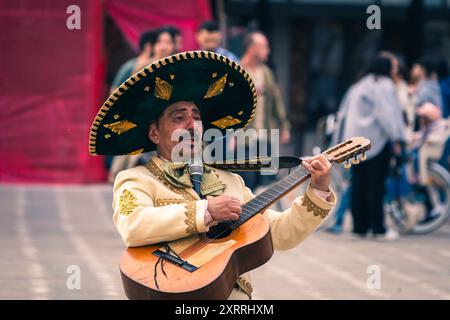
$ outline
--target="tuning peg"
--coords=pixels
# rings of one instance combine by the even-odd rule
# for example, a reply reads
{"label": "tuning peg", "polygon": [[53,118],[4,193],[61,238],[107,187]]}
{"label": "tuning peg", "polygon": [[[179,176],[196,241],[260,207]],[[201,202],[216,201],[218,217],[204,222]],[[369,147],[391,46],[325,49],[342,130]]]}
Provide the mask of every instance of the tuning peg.
{"label": "tuning peg", "polygon": [[367,155],[366,157],[365,152],[363,152],[362,156],[360,158],[361,161],[363,161],[367,159]]}
{"label": "tuning peg", "polygon": [[352,160],[352,163],[355,164],[359,164],[360,162],[361,161],[357,158],[356,154],[355,156]]}
{"label": "tuning peg", "polygon": [[345,164],[344,165],[345,170],[346,169],[350,169],[351,167],[351,163],[347,160]]}

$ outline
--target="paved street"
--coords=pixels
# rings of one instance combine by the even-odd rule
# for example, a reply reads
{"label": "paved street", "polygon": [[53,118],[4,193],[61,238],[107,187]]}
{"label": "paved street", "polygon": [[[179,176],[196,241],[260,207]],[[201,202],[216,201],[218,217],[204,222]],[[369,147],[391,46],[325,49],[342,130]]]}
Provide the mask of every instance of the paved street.
{"label": "paved street", "polygon": [[[124,299],[118,267],[119,258],[124,247],[116,231],[111,218],[112,213],[111,206],[112,194],[110,185],[78,186],[38,186],[0,185],[0,240],[2,244],[2,253],[0,257],[0,299]],[[297,248],[286,252],[277,252],[270,262],[252,273],[255,290],[254,299],[450,299],[450,223],[432,234],[423,236],[405,236],[393,243],[380,243],[369,240],[355,241],[347,233],[342,236],[334,236],[318,231]],[[81,270],[81,289],[68,290],[67,283],[74,268]],[[380,270],[380,289],[368,289],[367,282],[370,270]]]}

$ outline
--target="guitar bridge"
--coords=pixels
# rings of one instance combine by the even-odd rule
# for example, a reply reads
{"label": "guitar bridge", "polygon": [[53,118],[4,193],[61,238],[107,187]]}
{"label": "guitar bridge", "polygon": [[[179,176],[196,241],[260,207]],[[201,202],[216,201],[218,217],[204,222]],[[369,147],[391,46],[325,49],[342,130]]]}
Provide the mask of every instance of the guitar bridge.
{"label": "guitar bridge", "polygon": [[179,258],[169,253],[164,252],[160,250],[155,250],[152,254],[167,261],[180,267],[190,272],[194,272],[198,269],[197,267],[189,263],[185,260]]}

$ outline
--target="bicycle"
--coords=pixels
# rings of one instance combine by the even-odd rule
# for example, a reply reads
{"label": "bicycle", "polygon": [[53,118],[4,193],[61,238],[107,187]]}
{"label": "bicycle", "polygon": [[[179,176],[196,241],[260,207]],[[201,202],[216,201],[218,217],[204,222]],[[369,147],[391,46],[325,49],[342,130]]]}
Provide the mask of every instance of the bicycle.
{"label": "bicycle", "polygon": [[441,227],[447,221],[450,214],[450,174],[445,168],[435,161],[428,161],[426,169],[429,182],[425,185],[415,182],[411,183],[411,173],[408,174],[406,166],[411,165],[414,158],[414,154],[420,150],[421,144],[417,147],[412,149],[407,155],[408,162],[405,167],[393,168],[387,182],[387,193],[385,201],[385,209],[397,229],[402,233],[421,234],[431,233]]}
{"label": "bicycle", "polygon": [[[386,195],[384,208],[388,217],[393,223],[396,229],[401,233],[420,234],[430,233],[438,229],[447,221],[450,214],[450,173],[441,165],[436,161],[429,161],[426,168],[429,181],[428,185],[422,185],[415,183],[411,183],[406,175],[406,170],[404,166],[400,166],[392,169],[387,182]],[[317,133],[321,138],[321,144],[326,148],[330,140],[330,134],[333,130],[333,126],[334,116],[329,116],[319,122]],[[335,192],[339,199],[342,192],[348,183],[348,179],[344,179],[342,171],[338,170],[332,170],[331,181],[331,186]],[[296,197],[305,192],[304,187],[293,191],[284,198],[280,204],[283,210],[289,207],[292,202]],[[334,223],[337,205],[322,224],[320,228],[328,228]],[[421,145],[418,145],[407,153],[405,158],[411,163],[414,153],[420,151]],[[321,147],[316,146],[313,154],[320,152]]]}

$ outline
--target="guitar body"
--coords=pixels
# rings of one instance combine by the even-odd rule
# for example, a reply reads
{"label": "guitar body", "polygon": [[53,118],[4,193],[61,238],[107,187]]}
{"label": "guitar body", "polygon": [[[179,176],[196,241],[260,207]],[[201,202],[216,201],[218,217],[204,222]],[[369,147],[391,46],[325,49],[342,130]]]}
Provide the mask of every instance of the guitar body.
{"label": "guitar body", "polygon": [[165,276],[161,268],[161,264],[157,264],[157,282],[159,289],[156,285],[154,277],[158,257],[153,254],[156,250],[161,249],[161,245],[157,245],[129,248],[125,251],[121,259],[120,268],[125,293],[129,299],[227,299],[231,293],[239,275],[258,267],[268,261],[273,254],[273,248],[270,231],[269,224],[266,218],[260,214],[256,214],[225,237],[217,239],[212,239],[203,234],[174,241],[169,244],[182,259],[197,267],[197,270],[190,272],[177,265],[170,262],[165,262],[163,268],[167,276]]}

